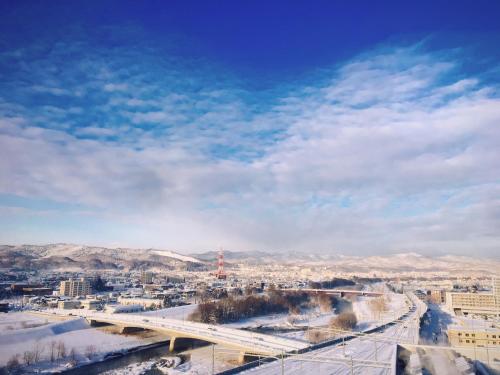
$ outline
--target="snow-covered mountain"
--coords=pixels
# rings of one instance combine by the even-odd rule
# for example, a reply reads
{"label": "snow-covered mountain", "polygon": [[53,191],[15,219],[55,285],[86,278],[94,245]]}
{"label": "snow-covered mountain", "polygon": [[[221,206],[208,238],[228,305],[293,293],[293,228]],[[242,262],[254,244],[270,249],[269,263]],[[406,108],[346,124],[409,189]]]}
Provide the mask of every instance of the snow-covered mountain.
{"label": "snow-covered mountain", "polygon": [[130,270],[143,268],[164,270],[177,268],[204,269],[204,262],[192,257],[179,254],[170,250],[147,249],[115,248],[98,247],[70,244],[59,243],[39,246],[35,245],[18,245],[14,246],[0,245],[0,268],[10,268],[15,267],[29,269],[63,269],[73,270],[78,268],[87,270],[92,269],[119,269]]}
{"label": "snow-covered mountain", "polygon": [[[335,254],[316,254],[312,253],[306,254],[296,253],[244,252],[225,251],[224,255],[227,262],[232,263],[265,264],[277,263],[294,265],[298,264],[317,265],[322,265],[333,267],[340,272],[378,272],[382,271],[393,272],[441,272],[460,273],[466,271],[484,272],[486,274],[500,274],[500,261],[493,259],[484,259],[472,257],[451,255],[437,256],[428,256],[414,252],[367,256],[354,256]],[[217,253],[213,251],[192,255],[202,259],[215,259]]]}
{"label": "snow-covered mountain", "polygon": [[[210,251],[198,254],[184,255],[170,250],[152,249],[110,248],[59,243],[39,246],[35,245],[20,245],[16,246],[0,245],[0,268],[79,270],[106,269],[117,269],[130,270],[146,268],[153,270],[166,270],[178,268],[201,270],[214,267],[218,252]],[[340,272],[358,272],[362,273],[383,272],[444,272],[460,274],[466,271],[481,272],[487,275],[500,274],[500,261],[493,259],[484,259],[462,256],[448,255],[431,257],[413,252],[388,255],[358,256],[287,252],[245,251],[247,252],[225,251],[224,255],[228,268],[232,268],[235,264],[247,264],[314,265],[330,267]]]}

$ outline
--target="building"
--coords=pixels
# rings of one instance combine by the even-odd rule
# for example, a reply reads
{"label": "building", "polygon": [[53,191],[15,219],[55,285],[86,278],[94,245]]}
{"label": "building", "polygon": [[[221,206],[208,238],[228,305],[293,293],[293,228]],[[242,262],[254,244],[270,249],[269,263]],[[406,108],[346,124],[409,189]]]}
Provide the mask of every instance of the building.
{"label": "building", "polygon": [[97,310],[101,308],[101,301],[93,299],[88,299],[90,300],[85,300],[81,301],[81,308],[89,310]]}
{"label": "building", "polygon": [[487,347],[485,346],[500,348],[500,329],[492,327],[484,327],[479,329],[470,327],[456,326],[450,326],[447,332],[450,345],[456,347],[464,346]]}
{"label": "building", "polygon": [[61,309],[78,309],[81,307],[81,303],[80,301],[72,300],[63,300],[58,302],[58,308]]}
{"label": "building", "polygon": [[142,284],[152,284],[154,275],[152,272],[142,271],[141,270],[141,274],[140,279]]}
{"label": "building", "polygon": [[[11,284],[10,288],[13,293],[16,294],[20,294],[24,293],[24,289],[29,288],[40,288],[43,286],[39,284],[32,284],[18,283],[14,283],[16,284]],[[29,294],[31,293],[27,293],[25,294]]]}
{"label": "building", "polygon": [[114,313],[129,313],[140,312],[144,310],[143,306],[139,305],[129,304],[131,305],[109,305],[105,307],[105,312],[113,314]]}
{"label": "building", "polygon": [[467,315],[471,314],[475,315],[492,316],[498,316],[498,309],[496,308],[495,297],[493,294],[487,293],[473,293],[451,292],[446,292],[446,305],[457,315]]}
{"label": "building", "polygon": [[0,303],[0,312],[7,313],[9,310],[9,304],[7,303]]}
{"label": "building", "polygon": [[495,301],[497,309],[497,312],[500,308],[500,277],[495,277],[492,279],[493,289],[493,293],[495,297]]}
{"label": "building", "polygon": [[60,284],[60,288],[59,295],[62,296],[76,297],[77,296],[85,296],[91,293],[91,286],[89,281],[84,278],[77,280],[69,279],[71,280],[62,281]]}
{"label": "building", "polygon": [[439,304],[442,304],[446,302],[446,291],[442,289],[434,289],[429,291],[429,298],[431,302]]}
{"label": "building", "polygon": [[22,289],[24,294],[34,295],[39,296],[52,295],[53,291],[51,288],[37,287],[26,287]]}
{"label": "building", "polygon": [[492,293],[485,293],[479,292],[475,293],[463,292],[446,292],[446,306],[457,315],[476,315],[500,317],[500,283],[499,278],[495,277],[492,280]]}
{"label": "building", "polygon": [[156,298],[136,297],[129,297],[131,298],[123,297],[119,297],[118,299],[118,303],[122,305],[139,305],[143,307],[145,309],[150,309],[163,308],[164,306],[164,301],[165,300]]}

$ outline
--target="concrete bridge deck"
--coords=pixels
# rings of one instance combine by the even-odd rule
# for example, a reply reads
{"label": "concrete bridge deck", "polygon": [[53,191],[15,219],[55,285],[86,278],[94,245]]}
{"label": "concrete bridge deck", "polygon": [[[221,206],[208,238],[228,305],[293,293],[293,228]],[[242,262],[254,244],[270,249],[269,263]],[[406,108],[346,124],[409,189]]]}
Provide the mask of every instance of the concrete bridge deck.
{"label": "concrete bridge deck", "polygon": [[304,342],[241,330],[217,325],[213,325],[173,319],[134,314],[123,314],[118,313],[114,314],[93,311],[73,310],[59,310],[57,314],[85,317],[91,324],[96,322],[112,324],[126,328],[140,328],[162,332],[171,337],[170,346],[170,350],[174,349],[176,339],[185,338],[189,338],[196,339],[218,344],[239,350],[242,354],[252,354],[274,356],[288,353],[292,353],[306,348],[310,345]]}
{"label": "concrete bridge deck", "polygon": [[299,292],[303,292],[313,294],[318,294],[322,293],[332,295],[340,295],[338,296],[352,295],[365,296],[376,297],[384,295],[384,293],[371,291],[361,290],[339,289],[322,289],[304,288],[300,289],[296,288],[291,288],[289,289],[280,289],[280,291],[287,292],[285,291]]}

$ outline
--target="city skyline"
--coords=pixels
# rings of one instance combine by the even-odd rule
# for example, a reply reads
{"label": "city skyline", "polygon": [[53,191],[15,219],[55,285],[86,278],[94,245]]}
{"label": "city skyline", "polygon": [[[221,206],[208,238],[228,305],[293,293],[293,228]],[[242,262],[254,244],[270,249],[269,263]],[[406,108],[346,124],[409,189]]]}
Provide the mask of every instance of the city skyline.
{"label": "city skyline", "polygon": [[190,253],[222,247],[233,250],[306,251],[360,255],[414,252],[497,257],[500,240],[500,123],[498,26],[494,20],[498,4],[423,5],[409,14],[397,6],[377,19],[361,16],[365,28],[355,29],[356,6],[331,5],[323,9],[297,4],[288,8],[278,1],[268,8],[259,2],[253,7],[222,4],[216,9],[200,3],[197,11],[189,12],[179,2],[171,5],[121,3],[91,4],[87,8],[61,3],[46,4],[5,2],[1,7],[8,21],[0,27],[0,213],[1,243],[76,243],[92,245],[171,249]]}

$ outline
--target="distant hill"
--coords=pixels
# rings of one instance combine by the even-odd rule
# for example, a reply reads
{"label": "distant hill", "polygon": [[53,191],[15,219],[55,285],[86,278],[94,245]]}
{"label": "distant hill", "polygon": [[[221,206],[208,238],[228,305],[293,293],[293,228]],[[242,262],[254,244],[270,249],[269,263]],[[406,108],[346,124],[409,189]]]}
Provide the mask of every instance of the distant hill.
{"label": "distant hill", "polygon": [[[277,263],[295,265],[299,263],[311,265],[322,265],[333,267],[340,272],[351,272],[355,271],[364,272],[443,272],[460,273],[464,271],[471,271],[482,272],[486,275],[498,274],[500,267],[500,261],[493,259],[486,259],[462,256],[447,255],[431,257],[413,252],[387,255],[359,256],[350,256],[335,254],[308,254],[292,252],[278,252],[274,253],[261,251],[251,252],[224,251],[224,258],[228,263],[265,264]],[[200,259],[213,262],[217,256],[216,250],[192,255]]]}
{"label": "distant hill", "polygon": [[164,270],[181,268],[186,269],[206,269],[204,261],[167,250],[118,248],[114,249],[102,247],[96,247],[61,243],[38,246],[34,245],[0,245],[0,268],[45,269],[62,269],[70,271],[83,269],[88,270],[120,269],[125,270],[135,270],[145,268],[152,270]]}
{"label": "distant hill", "polygon": [[[218,251],[208,251],[197,254],[184,255],[170,250],[152,249],[110,248],[59,243],[39,246],[35,245],[0,245],[0,268],[8,268],[79,271],[83,269],[88,270],[136,270],[146,268],[154,271],[179,269],[196,270],[207,270],[215,267]],[[412,252],[389,255],[355,256],[290,252],[246,251],[241,252],[224,250],[224,256],[227,268],[231,270],[236,264],[261,265],[279,264],[284,265],[307,265],[326,266],[338,272],[360,272],[365,273],[388,272],[433,272],[437,273],[444,272],[458,275],[468,272],[482,273],[486,276],[498,273],[500,269],[500,261],[493,259],[485,259],[462,256],[447,255],[431,257]]]}

